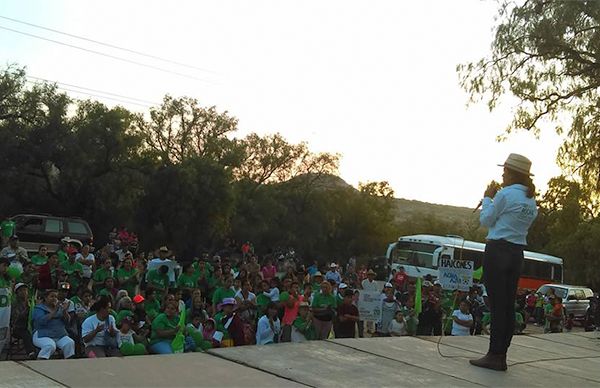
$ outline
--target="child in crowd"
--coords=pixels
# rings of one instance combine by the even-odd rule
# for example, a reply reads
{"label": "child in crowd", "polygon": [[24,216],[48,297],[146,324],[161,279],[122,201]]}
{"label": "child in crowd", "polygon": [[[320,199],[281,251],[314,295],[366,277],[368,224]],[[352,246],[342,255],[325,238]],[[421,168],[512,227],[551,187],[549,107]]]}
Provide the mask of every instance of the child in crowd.
{"label": "child in crowd", "polygon": [[402,311],[397,311],[393,320],[389,324],[388,331],[391,336],[406,336],[407,334],[406,324],[403,313]]}
{"label": "child in crowd", "polygon": [[[144,339],[139,337],[132,329],[134,322],[132,318],[128,316],[122,319],[120,323],[120,327],[117,333],[117,344],[122,355],[126,356],[139,355],[143,355],[147,354],[146,346],[142,343]],[[140,342],[141,343],[136,343],[136,339]]]}

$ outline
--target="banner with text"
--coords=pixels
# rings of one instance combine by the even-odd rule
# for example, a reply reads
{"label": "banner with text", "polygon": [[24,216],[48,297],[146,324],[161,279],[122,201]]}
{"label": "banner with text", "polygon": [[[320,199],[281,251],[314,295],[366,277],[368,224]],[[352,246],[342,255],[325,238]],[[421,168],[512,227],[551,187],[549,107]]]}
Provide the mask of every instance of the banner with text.
{"label": "banner with text", "polygon": [[453,290],[468,291],[473,283],[473,279],[474,261],[460,260],[440,259],[438,268],[439,274],[438,279],[443,289],[448,290]]}
{"label": "banner with text", "polygon": [[359,294],[358,304],[359,316],[361,320],[366,321],[379,321],[381,318],[382,301],[381,296],[381,292],[377,291],[367,291],[361,290]]}

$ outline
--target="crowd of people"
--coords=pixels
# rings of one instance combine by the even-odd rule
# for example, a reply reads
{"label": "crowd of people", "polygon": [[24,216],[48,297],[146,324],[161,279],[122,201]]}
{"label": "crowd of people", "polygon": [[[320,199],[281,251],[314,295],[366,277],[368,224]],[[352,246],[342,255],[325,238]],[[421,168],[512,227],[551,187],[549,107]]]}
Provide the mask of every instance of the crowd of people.
{"label": "crowd of people", "polygon": [[[111,234],[110,243],[93,252],[93,247],[66,242],[54,253],[42,245],[32,257],[19,245],[18,236],[12,236],[0,255],[0,287],[11,290],[11,343],[21,342],[29,358],[47,359],[60,353],[64,358],[119,356],[204,351],[210,348],[372,336],[437,335],[469,335],[489,332],[489,315],[487,311],[485,287],[477,281],[469,292],[446,291],[428,275],[423,279],[410,278],[401,267],[384,282],[375,281],[377,273],[352,259],[342,266],[333,262],[304,266],[282,255],[257,256],[250,243],[244,243],[236,254],[226,257],[204,253],[190,261],[179,261],[165,245],[148,254],[137,251],[137,237],[132,233],[114,230]],[[380,293],[381,305],[380,318],[373,320],[363,319],[358,308],[359,295],[365,291]],[[538,311],[529,311],[530,297],[522,295],[516,308],[518,331],[522,331],[530,315],[535,317]],[[552,318],[547,318],[549,330],[554,330]],[[547,315],[552,316],[554,308]]]}

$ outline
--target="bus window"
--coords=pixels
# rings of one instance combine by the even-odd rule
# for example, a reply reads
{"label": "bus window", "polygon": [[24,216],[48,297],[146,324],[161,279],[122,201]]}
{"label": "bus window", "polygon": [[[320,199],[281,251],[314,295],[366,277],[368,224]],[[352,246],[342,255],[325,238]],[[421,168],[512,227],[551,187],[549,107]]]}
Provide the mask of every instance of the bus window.
{"label": "bus window", "polygon": [[428,244],[405,242],[398,242],[392,252],[392,262],[397,264],[406,265],[411,265],[420,267],[431,268],[433,267],[433,253],[439,246]]}
{"label": "bus window", "polygon": [[556,283],[562,283],[562,266],[557,264],[553,264],[552,266],[554,271],[553,274],[552,280]]}
{"label": "bus window", "polygon": [[522,276],[527,277],[541,279],[552,280],[552,264],[550,263],[533,260],[525,259],[523,265]]}

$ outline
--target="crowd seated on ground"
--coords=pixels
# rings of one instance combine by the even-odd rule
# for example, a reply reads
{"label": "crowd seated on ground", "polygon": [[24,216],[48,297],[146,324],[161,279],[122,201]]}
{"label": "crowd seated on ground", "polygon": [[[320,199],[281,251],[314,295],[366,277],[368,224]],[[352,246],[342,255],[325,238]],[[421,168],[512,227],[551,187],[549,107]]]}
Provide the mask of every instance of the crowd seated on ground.
{"label": "crowd seated on ground", "polygon": [[[124,228],[114,229],[107,245],[94,251],[92,247],[63,244],[57,252],[50,252],[43,245],[31,258],[19,245],[18,237],[14,235],[0,257],[0,288],[6,288],[11,295],[10,343],[7,349],[20,343],[27,358],[76,357],[90,358],[205,351],[217,347],[243,346],[369,336],[470,335],[490,332],[485,288],[476,281],[470,292],[446,291],[428,276],[423,279],[419,299],[416,279],[410,278],[402,269],[393,272],[384,286],[375,281],[376,273],[350,258],[346,265],[313,262],[307,268],[293,260],[269,256],[259,257],[250,242],[243,243],[237,255],[226,257],[204,253],[182,266],[166,245],[144,255],[131,247],[138,244],[137,236]],[[547,331],[560,331],[564,321],[559,298],[520,292],[515,312],[517,319],[516,332],[521,332],[530,318],[545,326]],[[365,290],[381,293],[381,318],[376,321],[362,320],[357,307],[358,295]]]}

